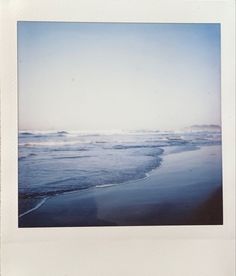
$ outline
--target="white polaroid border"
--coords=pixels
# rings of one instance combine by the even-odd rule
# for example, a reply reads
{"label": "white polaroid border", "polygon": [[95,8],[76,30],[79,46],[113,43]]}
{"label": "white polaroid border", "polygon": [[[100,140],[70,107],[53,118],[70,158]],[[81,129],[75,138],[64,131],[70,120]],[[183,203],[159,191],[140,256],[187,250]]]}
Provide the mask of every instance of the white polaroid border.
{"label": "white polaroid border", "polygon": [[[234,157],[235,147],[235,89],[234,85],[235,39],[234,25],[235,17],[234,13],[235,5],[234,1],[224,0],[220,1],[180,0],[165,1],[151,0],[142,1],[124,0],[69,0],[65,1],[53,0],[17,0],[11,1],[3,0],[1,4],[2,11],[1,20],[2,45],[1,50],[1,178],[1,208],[2,276],[17,276],[86,275],[159,275],[163,276],[172,275],[234,276],[235,202],[235,161]],[[223,225],[213,226],[160,226],[126,227],[85,227],[51,228],[18,228],[17,158],[17,26],[17,21],[54,21],[77,22],[142,22],[165,23],[221,23],[221,73],[223,156],[223,179],[224,221]]]}

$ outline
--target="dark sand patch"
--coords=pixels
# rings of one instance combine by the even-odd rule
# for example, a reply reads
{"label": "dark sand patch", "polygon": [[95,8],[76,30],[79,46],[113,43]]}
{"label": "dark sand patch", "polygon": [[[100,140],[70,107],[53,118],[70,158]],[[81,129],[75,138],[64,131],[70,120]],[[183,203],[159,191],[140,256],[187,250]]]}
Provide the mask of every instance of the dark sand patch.
{"label": "dark sand patch", "polygon": [[199,224],[218,225],[222,225],[223,223],[223,201],[222,188],[218,188],[218,189],[214,191],[208,199],[208,200],[203,203],[203,204],[197,208],[193,214],[192,218],[190,219],[190,223],[198,225]]}

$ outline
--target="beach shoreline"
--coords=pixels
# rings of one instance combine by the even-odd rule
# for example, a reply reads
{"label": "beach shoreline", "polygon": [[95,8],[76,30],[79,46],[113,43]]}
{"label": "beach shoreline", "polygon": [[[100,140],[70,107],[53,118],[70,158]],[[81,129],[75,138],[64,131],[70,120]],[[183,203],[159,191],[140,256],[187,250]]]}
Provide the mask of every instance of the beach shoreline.
{"label": "beach shoreline", "polygon": [[219,167],[217,160],[216,155],[221,153],[221,146],[208,146],[196,151],[189,151],[166,155],[161,166],[150,173],[149,177],[141,180],[100,188],[94,188],[87,190],[62,194],[47,199],[43,205],[31,212],[19,218],[19,227],[70,227],[93,226],[131,226],[154,225],[200,225],[223,224],[222,201],[222,193],[221,172],[218,171]]}

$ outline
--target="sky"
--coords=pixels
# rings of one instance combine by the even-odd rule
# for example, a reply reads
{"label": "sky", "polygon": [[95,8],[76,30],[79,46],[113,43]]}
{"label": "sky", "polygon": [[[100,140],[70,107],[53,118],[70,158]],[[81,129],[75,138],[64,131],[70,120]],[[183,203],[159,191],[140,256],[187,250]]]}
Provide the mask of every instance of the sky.
{"label": "sky", "polygon": [[18,72],[19,130],[92,130],[97,131],[101,130],[170,129],[175,129],[198,124],[220,124],[220,24],[191,24],[91,23],[24,22],[18,22]]}

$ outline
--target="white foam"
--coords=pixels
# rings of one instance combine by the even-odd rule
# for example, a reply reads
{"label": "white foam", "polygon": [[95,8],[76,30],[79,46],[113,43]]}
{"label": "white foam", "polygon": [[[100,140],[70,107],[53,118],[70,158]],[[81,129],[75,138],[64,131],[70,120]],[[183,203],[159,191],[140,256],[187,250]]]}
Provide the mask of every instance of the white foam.
{"label": "white foam", "polygon": [[117,184],[104,184],[102,185],[97,185],[94,187],[99,188],[103,188],[113,186]]}
{"label": "white foam", "polygon": [[32,212],[37,209],[38,209],[45,203],[48,198],[43,198],[45,199],[41,199],[43,200],[37,204],[34,208],[32,208],[25,212],[19,215],[19,218],[24,216]]}
{"label": "white foam", "polygon": [[47,141],[43,142],[41,141],[39,142],[35,142],[23,143],[19,143],[19,146],[46,146],[48,147],[53,146],[51,147],[56,146],[61,146],[76,145],[81,143],[83,142],[77,141]]}

